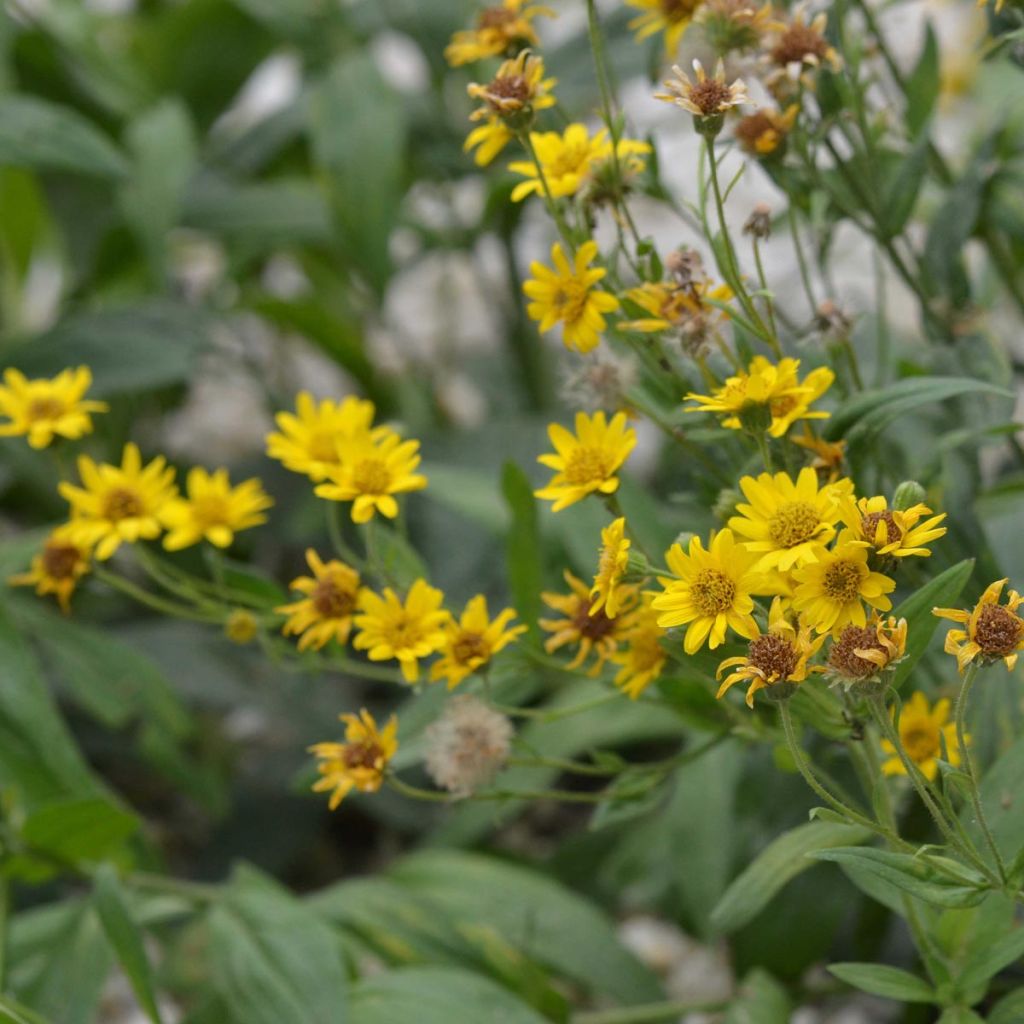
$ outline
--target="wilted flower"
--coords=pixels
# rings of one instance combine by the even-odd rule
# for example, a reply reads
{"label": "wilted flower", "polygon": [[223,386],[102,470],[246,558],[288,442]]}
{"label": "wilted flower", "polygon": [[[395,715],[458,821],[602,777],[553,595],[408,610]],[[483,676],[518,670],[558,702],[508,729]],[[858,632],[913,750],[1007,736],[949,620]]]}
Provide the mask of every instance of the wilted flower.
{"label": "wilted flower", "polygon": [[828,670],[833,677],[847,685],[864,682],[877,678],[882,671],[898,663],[905,656],[907,633],[907,623],[905,619],[886,618],[874,615],[865,626],[847,625],[832,643],[828,658]]}
{"label": "wilted flower", "polygon": [[978,657],[982,664],[1003,660],[1009,670],[1014,668],[1020,650],[1024,649],[1024,621],[1016,613],[1023,600],[1016,590],[1009,590],[1006,605],[1000,603],[1002,592],[1009,579],[1004,578],[989,585],[972,611],[947,608],[933,608],[933,615],[964,624],[967,628],[950,630],[947,634],[944,647],[945,652],[956,656],[959,669],[962,673],[968,664]]}
{"label": "wilted flower", "polygon": [[514,732],[511,720],[471,695],[459,695],[450,700],[441,716],[425,729],[426,748],[425,767],[432,780],[440,787],[459,797],[467,797],[490,783],[507,761]]}
{"label": "wilted flower", "polygon": [[544,79],[544,61],[524,50],[515,58],[504,62],[489,84],[472,83],[466,88],[470,97],[481,101],[483,105],[469,116],[474,121],[495,116],[517,127],[524,125],[535,111],[545,109],[554,105],[556,100],[550,91],[557,82],[554,78]]}
{"label": "wilted flower", "polygon": [[761,202],[756,204],[743,227],[744,234],[748,234],[757,239],[765,239],[770,236],[772,223],[772,208],[766,203]]}
{"label": "wilted flower", "polygon": [[738,78],[731,85],[726,83],[723,61],[719,60],[713,77],[708,77],[699,61],[694,59],[693,65],[696,81],[692,80],[679,66],[673,65],[672,71],[675,77],[664,82],[667,92],[655,94],[658,99],[678,105],[694,115],[696,128],[704,134],[715,135],[721,129],[722,117],[726,111],[749,101],[744,83]]}

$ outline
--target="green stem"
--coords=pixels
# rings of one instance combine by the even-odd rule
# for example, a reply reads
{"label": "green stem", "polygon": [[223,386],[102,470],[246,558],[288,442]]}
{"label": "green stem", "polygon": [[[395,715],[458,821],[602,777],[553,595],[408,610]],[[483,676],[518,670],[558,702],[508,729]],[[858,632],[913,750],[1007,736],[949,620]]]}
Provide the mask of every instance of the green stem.
{"label": "green stem", "polygon": [[337,554],[355,569],[365,570],[365,563],[345,541],[343,535],[343,530],[340,518],[342,513],[342,505],[332,501],[327,503],[326,516],[327,529],[331,544]]}
{"label": "green stem", "polygon": [[788,209],[788,220],[799,269],[800,277],[804,292],[810,307],[812,317],[817,315],[818,306],[810,280],[809,272],[799,234],[794,207],[791,203]]}
{"label": "green stem", "polygon": [[770,344],[774,355],[780,360],[783,356],[782,350],[778,340],[778,331],[775,317],[774,302],[769,289],[760,251],[759,239],[755,236],[752,241],[752,245],[755,263],[761,288],[764,293],[763,300],[765,304],[772,336]]}
{"label": "green stem", "polygon": [[176,896],[193,903],[208,903],[217,900],[221,894],[220,888],[212,884],[202,883],[144,872],[135,872],[125,876],[125,881],[132,886]]}
{"label": "green stem", "polygon": [[766,433],[760,430],[753,434],[766,471],[770,473],[774,473],[774,462],[771,455],[770,447]]}
{"label": "green stem", "polygon": [[728,1005],[726,1001],[688,1000],[673,1000],[608,1010],[586,1011],[574,1014],[571,1018],[571,1024],[668,1024],[689,1013],[713,1013],[726,1009]]}
{"label": "green stem", "polygon": [[92,570],[96,578],[131,597],[136,601],[145,606],[169,616],[207,623],[221,622],[225,613],[223,609],[218,613],[204,612],[168,601],[140,587],[124,577],[95,565]]}
{"label": "green stem", "polygon": [[968,700],[979,670],[977,663],[970,663],[964,673],[963,680],[956,704],[955,719],[957,741],[964,767],[969,780],[969,789],[971,801],[977,821],[994,860],[1000,878],[1005,886],[1007,879],[1006,868],[983,809],[978,782],[978,776],[972,752],[968,744],[965,725]]}
{"label": "green stem", "polygon": [[542,164],[534,146],[531,135],[528,131],[521,131],[516,135],[521,144],[528,154],[536,169],[538,180],[541,186],[544,203],[562,238],[568,247],[570,255],[575,253],[576,246],[571,232],[553,195]]}

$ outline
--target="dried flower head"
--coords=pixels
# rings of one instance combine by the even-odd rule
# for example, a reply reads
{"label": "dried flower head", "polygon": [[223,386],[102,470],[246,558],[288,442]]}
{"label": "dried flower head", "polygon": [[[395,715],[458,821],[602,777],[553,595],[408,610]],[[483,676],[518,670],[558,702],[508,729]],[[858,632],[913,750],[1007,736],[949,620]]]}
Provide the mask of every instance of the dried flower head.
{"label": "dried flower head", "polygon": [[825,66],[837,71],[842,65],[842,59],[835,49],[830,45],[824,34],[828,16],[823,11],[808,21],[805,5],[799,5],[788,20],[778,21],[771,24],[773,34],[767,42],[766,60],[771,68],[766,84],[777,96],[790,94],[792,83],[800,80],[808,87],[813,87],[813,79],[807,74]]}
{"label": "dried flower head", "polygon": [[502,63],[491,82],[487,84],[472,83],[467,86],[469,96],[482,102],[482,106],[471,114],[470,119],[476,121],[496,115],[518,128],[523,128],[532,118],[533,112],[551,107],[556,101],[550,90],[557,84],[554,78],[544,78],[544,64],[541,58],[531,55],[530,50],[523,50],[517,57]]}
{"label": "dried flower head", "polygon": [[636,367],[632,359],[616,355],[600,349],[565,369],[560,391],[561,397],[566,405],[589,412],[601,410],[611,413],[617,412],[628,404],[627,395],[636,382]]}
{"label": "dried flower head", "polygon": [[772,209],[767,203],[759,202],[755,206],[743,227],[744,234],[748,234],[757,239],[765,239],[770,237],[772,222]]}
{"label": "dried flower head", "polygon": [[828,338],[834,338],[840,340],[848,337],[853,326],[853,318],[844,311],[840,306],[830,299],[825,299],[819,304],[815,314],[815,328]]}
{"label": "dried flower head", "polygon": [[956,656],[960,673],[976,658],[983,664],[1002,660],[1010,671],[1014,668],[1020,650],[1024,649],[1024,621],[1016,613],[1024,598],[1014,590],[1009,590],[1005,604],[1000,603],[1002,592],[1009,579],[1004,578],[991,584],[985,591],[972,611],[946,608],[933,608],[933,615],[964,624],[966,628],[949,630],[944,647],[945,652]]}
{"label": "dried flower head", "polygon": [[847,625],[832,643],[828,658],[828,669],[833,678],[847,685],[876,679],[882,671],[898,663],[905,656],[907,632],[907,623],[905,619],[885,618],[875,615],[863,627],[852,624]]}
{"label": "dried flower head", "polygon": [[692,113],[697,120],[699,128],[701,122],[716,121],[720,128],[720,116],[733,107],[750,101],[744,83],[738,78],[731,85],[726,83],[724,65],[720,59],[713,77],[708,77],[699,61],[694,59],[693,66],[696,78],[692,80],[677,64],[672,66],[673,77],[664,83],[668,92],[656,94],[656,98],[675,104]]}
{"label": "dried flower head", "polygon": [[440,787],[459,797],[468,797],[491,782],[507,761],[514,728],[508,718],[471,695],[460,695],[450,701],[441,716],[425,730],[426,747],[425,767],[432,780]]}

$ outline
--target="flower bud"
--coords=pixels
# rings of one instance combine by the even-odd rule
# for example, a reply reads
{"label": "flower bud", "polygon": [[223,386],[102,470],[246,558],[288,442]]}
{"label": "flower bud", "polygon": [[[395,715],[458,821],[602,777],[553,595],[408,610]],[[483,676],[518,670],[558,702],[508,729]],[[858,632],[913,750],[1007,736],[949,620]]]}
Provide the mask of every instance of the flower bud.
{"label": "flower bud", "polygon": [[898,511],[904,511],[925,501],[926,493],[922,485],[915,480],[907,480],[898,485],[893,495],[892,508]]}
{"label": "flower bud", "polygon": [[236,609],[230,614],[225,622],[224,631],[227,638],[236,644],[243,645],[250,643],[256,636],[258,632],[258,622],[250,611],[243,609]]}

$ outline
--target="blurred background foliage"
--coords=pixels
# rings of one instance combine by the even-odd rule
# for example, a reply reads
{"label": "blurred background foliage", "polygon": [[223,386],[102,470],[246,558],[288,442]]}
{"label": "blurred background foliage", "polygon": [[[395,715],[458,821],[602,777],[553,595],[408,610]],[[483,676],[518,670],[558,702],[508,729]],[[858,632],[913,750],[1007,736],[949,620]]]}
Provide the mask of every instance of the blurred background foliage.
{"label": "blurred background foliage", "polygon": [[[88,447],[108,459],[131,437],[180,461],[227,462],[238,475],[260,474],[277,504],[272,525],[239,542],[233,582],[282,599],[306,547],[327,545],[320,502],[262,454],[262,436],[302,386],[332,396],[357,390],[421,440],[431,488],[409,500],[410,544],[395,535],[394,559],[425,558],[431,579],[457,604],[476,591],[513,596],[525,621],[535,621],[538,583],[555,585],[564,565],[588,574],[602,516],[585,505],[553,517],[534,508],[529,485],[548,419],[564,416],[555,355],[525,319],[519,284],[527,260],[545,252],[544,234],[500,173],[482,176],[463,153],[470,74],[446,69],[442,49],[475,8],[463,0],[137,0],[136,4],[11,0],[0,13],[0,343],[4,363],[42,377],[84,363],[94,372],[94,395],[111,403]],[[725,925],[711,913],[756,850],[805,821],[811,800],[780,749],[735,738],[648,787],[639,769],[630,798],[592,808],[486,803],[436,810],[384,792],[330,815],[308,790],[307,744],[324,737],[341,709],[388,710],[406,695],[335,672],[314,677],[198,625],[151,616],[113,592],[85,587],[69,620],[23,593],[0,589],[0,781],[6,812],[36,853],[4,862],[14,886],[3,990],[56,1024],[121,1019],[99,1005],[116,954],[150,1018],[178,1019],[173,1008],[146,1006],[150,969],[138,957],[138,927],[166,942],[158,979],[191,1023],[566,1021],[571,1005],[657,1001],[662,982],[622,945],[613,917],[650,913],[710,945],[688,954],[731,985],[718,939],[730,931],[731,971],[743,981],[726,1021],[785,1022],[794,998],[827,998],[831,984],[805,973],[822,959],[908,958],[894,909],[863,898],[832,865],[819,865]],[[950,534],[932,560],[935,573],[974,558],[973,586],[1007,574],[1023,579],[1024,461],[1010,407],[1022,356],[1011,304],[1024,288],[1024,113],[1013,48],[978,82],[981,112],[946,181],[926,169],[898,186],[931,268],[941,330],[904,295],[902,321],[865,299],[854,332],[875,388],[845,404],[841,431],[883,451],[864,482],[879,492],[917,476],[950,512]],[[672,710],[624,701],[525,729],[533,748],[561,758],[598,748],[647,757],[723,728],[723,710],[681,673],[661,685]],[[707,531],[718,484],[652,442],[621,499],[631,523],[661,549],[681,530]],[[0,442],[1,574],[19,571],[64,507],[56,492],[60,456],[32,453],[17,439]],[[584,22],[568,19],[544,55],[564,105],[582,118],[597,109]],[[507,701],[573,706],[605,691],[510,655],[494,685]],[[979,692],[987,758],[1020,734],[1019,679],[997,676]],[[626,12],[611,4],[607,26],[620,78],[645,78],[658,58],[625,32]],[[935,37],[914,35],[912,59],[926,131],[941,86]],[[431,689],[403,707],[400,767],[418,761],[421,733],[445,696]],[[903,379],[927,374],[979,377],[1001,394],[914,394]],[[810,198],[806,211],[825,261],[844,219],[842,208]],[[74,880],[76,865],[106,860],[132,869],[140,883],[127,892],[111,871],[91,891]],[[505,776],[519,789],[553,784],[557,771],[519,766]],[[971,249],[997,226],[1002,275]],[[948,942],[986,924],[981,908],[947,923]],[[940,689],[950,670],[930,649],[918,669]],[[744,455],[729,441],[712,452],[735,480]],[[1002,783],[1024,781],[1024,751],[1017,743]],[[395,967],[346,978],[343,962]],[[827,349],[827,335],[808,321],[805,342]],[[37,1021],[8,1000],[0,1020]],[[643,186],[655,205],[663,184],[653,172]],[[177,891],[145,879],[167,874],[184,880]],[[679,401],[642,379],[657,404]],[[713,673],[713,659],[696,657],[692,673]],[[905,1021],[929,1021],[928,1008],[908,1008]],[[993,95],[1019,97],[993,114]],[[881,170],[896,177],[901,150]]]}

